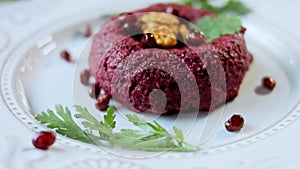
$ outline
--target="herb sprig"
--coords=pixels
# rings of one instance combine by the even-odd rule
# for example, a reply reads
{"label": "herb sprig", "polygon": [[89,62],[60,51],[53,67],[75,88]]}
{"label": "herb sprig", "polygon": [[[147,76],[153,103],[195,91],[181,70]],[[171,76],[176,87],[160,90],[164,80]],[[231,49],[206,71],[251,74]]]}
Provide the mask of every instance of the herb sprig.
{"label": "herb sprig", "polygon": [[[131,149],[147,151],[167,151],[190,152],[199,150],[199,147],[191,145],[185,142],[182,131],[174,126],[173,128],[174,134],[169,133],[168,131],[155,121],[151,122],[148,122],[133,114],[127,114],[126,117],[131,123],[139,128],[139,130],[127,129],[123,129],[118,132],[114,131],[116,124],[116,116],[115,111],[111,106],[107,111],[107,113],[102,121],[97,120],[93,115],[91,115],[87,109],[78,105],[74,106],[76,110],[74,117],[81,120],[81,123],[86,130],[83,130],[75,123],[71,115],[70,111],[66,106],[65,110],[60,104],[55,107],[56,113],[51,110],[38,114],[35,118],[43,124],[50,128],[55,130],[58,133],[67,137],[91,144],[96,144],[96,142],[102,140],[107,141],[113,144]],[[92,134],[97,133],[99,134]]]}
{"label": "herb sprig", "polygon": [[58,105],[55,107],[56,111],[56,115],[52,110],[48,109],[47,111],[37,115],[35,118],[43,124],[47,124],[47,127],[55,130],[56,133],[66,136],[73,139],[88,143],[93,143],[93,141],[88,135],[88,133],[83,131],[75,122],[72,118],[70,111],[66,106],[65,110],[62,106]]}
{"label": "herb sprig", "polygon": [[222,6],[216,6],[212,5],[209,1],[211,0],[180,0],[181,3],[192,6],[195,8],[199,8],[207,10],[213,12],[217,14],[229,14],[233,15],[240,16],[246,15],[252,11],[245,5],[245,4],[238,0],[230,0]]}
{"label": "herb sprig", "polygon": [[215,6],[210,3],[210,0],[180,0],[180,2],[184,4],[189,5],[195,8],[199,8],[207,10],[216,14],[218,15],[214,17],[208,16],[200,19],[195,23],[196,29],[197,27],[202,34],[206,37],[206,41],[210,42],[211,41],[217,39],[222,36],[225,35],[229,35],[234,34],[241,30],[242,26],[241,19],[237,16],[241,16],[247,14],[252,11],[244,4],[241,1],[237,0],[229,0],[222,6]]}
{"label": "herb sprig", "polygon": [[216,17],[212,17],[208,16],[201,19],[196,22],[195,25],[204,35],[206,37],[206,41],[211,41],[220,37],[223,35],[230,34],[234,34],[242,29],[242,25],[241,21],[238,17],[234,16],[220,15]]}

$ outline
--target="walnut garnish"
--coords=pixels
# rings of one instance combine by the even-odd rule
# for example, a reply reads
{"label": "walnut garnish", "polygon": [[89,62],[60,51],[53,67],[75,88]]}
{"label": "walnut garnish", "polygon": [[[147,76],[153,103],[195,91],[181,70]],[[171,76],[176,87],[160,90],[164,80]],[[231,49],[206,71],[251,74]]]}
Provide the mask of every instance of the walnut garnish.
{"label": "walnut garnish", "polygon": [[176,16],[165,13],[151,12],[148,13],[143,15],[139,18],[138,22],[140,22],[142,26],[141,28],[142,28],[144,34],[149,33],[153,34],[154,38],[155,38],[156,44],[164,48],[170,48],[176,46],[177,42],[177,37],[182,35],[182,39],[185,39],[185,36],[190,33],[189,32],[188,28],[184,25],[179,23],[181,22],[179,20]]}
{"label": "walnut garnish", "polygon": [[150,12],[148,13],[143,15],[139,20],[145,23],[149,23],[151,22],[156,23],[169,25],[176,24],[178,25],[179,23],[179,21],[177,17],[176,16],[165,13],[154,12]]}

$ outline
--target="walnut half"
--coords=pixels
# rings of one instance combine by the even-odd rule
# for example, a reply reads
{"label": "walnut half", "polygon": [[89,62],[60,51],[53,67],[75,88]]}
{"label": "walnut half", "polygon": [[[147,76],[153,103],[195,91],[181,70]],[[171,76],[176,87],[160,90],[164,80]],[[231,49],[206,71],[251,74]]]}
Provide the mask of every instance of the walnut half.
{"label": "walnut half", "polygon": [[185,36],[190,33],[189,32],[188,28],[184,25],[179,23],[181,22],[179,20],[176,16],[165,13],[151,12],[148,13],[143,15],[139,18],[138,22],[140,22],[142,26],[143,33],[149,33],[153,34],[154,38],[155,38],[156,44],[164,48],[170,48],[176,46],[177,42],[177,37],[182,35],[182,39],[185,39]]}

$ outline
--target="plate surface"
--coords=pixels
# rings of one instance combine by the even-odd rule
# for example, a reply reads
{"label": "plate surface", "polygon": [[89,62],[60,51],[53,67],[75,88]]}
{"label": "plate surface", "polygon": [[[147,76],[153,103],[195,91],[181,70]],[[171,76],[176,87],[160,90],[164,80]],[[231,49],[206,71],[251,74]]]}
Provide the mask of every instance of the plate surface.
{"label": "plate surface", "polygon": [[[246,40],[250,51],[254,57],[254,61],[242,84],[239,95],[234,101],[227,104],[223,109],[219,109],[208,115],[202,115],[196,119],[187,114],[176,122],[176,126],[185,129],[187,141],[201,146],[202,150],[195,153],[165,153],[157,157],[176,157],[200,155],[204,153],[215,153],[221,151],[226,151],[244,146],[263,139],[281,130],[295,120],[300,114],[299,104],[300,92],[300,77],[296,75],[300,70],[300,56],[289,37],[263,22],[257,21],[257,17],[245,20],[245,27],[247,27]],[[90,16],[45,31],[36,37],[26,42],[12,55],[7,60],[1,76],[1,89],[5,102],[12,112],[29,128],[38,131],[46,128],[33,119],[35,115],[49,108],[53,109],[56,104],[70,106],[77,104],[86,106],[100,118],[101,114],[94,107],[94,102],[88,95],[88,89],[79,83],[79,73],[87,67],[87,60],[90,42],[81,33],[89,23],[96,31],[105,20]],[[120,156],[141,157],[152,155],[144,152],[135,152],[108,148],[100,149],[96,146],[86,144],[63,137],[59,137],[59,141],[69,145],[104,153],[108,151]],[[240,133],[230,133],[225,130],[224,123],[233,113],[242,114],[246,120],[245,128]],[[270,94],[260,95],[255,92],[263,76],[269,76],[276,80],[277,86]],[[132,113],[116,103],[112,102],[118,109],[117,120],[118,127],[129,126],[123,118],[124,113]],[[146,114],[144,118],[155,118],[169,130],[172,126],[176,117],[156,117]],[[60,58],[59,53],[66,48],[76,60],[76,64],[67,62]],[[218,118],[222,115],[217,124],[210,124],[207,119],[214,121]],[[195,120],[192,126],[188,123]],[[82,97],[77,97],[79,91]],[[208,136],[203,139],[202,135]],[[206,131],[207,128],[214,129]]]}

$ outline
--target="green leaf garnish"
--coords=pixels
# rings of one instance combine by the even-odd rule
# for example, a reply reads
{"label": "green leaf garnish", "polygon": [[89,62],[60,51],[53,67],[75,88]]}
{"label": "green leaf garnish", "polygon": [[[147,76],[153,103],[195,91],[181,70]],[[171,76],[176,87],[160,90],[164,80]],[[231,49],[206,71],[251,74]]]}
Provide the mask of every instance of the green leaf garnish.
{"label": "green leaf garnish", "polygon": [[230,0],[222,6],[218,7],[219,6],[215,6],[210,3],[209,4],[209,0],[181,0],[180,2],[184,4],[189,5],[195,8],[199,8],[207,10],[213,12],[217,14],[228,14],[235,15],[239,16],[246,15],[252,11],[244,4],[241,1],[237,0]]}
{"label": "green leaf garnish", "polygon": [[[98,141],[103,140],[107,141],[116,145],[132,149],[148,151],[170,151],[187,152],[199,150],[199,147],[190,145],[184,141],[184,138],[181,130],[175,127],[173,127],[175,135],[173,135],[155,121],[151,123],[142,119],[136,115],[130,114],[126,115],[127,119],[134,125],[140,128],[140,130],[126,129],[122,129],[118,132],[114,131],[116,124],[116,117],[115,110],[111,107],[108,109],[103,121],[98,120],[90,114],[88,110],[78,105],[74,106],[76,110],[75,118],[81,119],[81,123],[86,130],[83,130],[75,123],[68,108],[63,109],[60,105],[56,107],[56,113],[50,110],[48,110],[36,116],[36,119],[50,128],[55,130],[59,134],[84,142],[94,144]],[[98,132],[98,135],[93,134]]]}
{"label": "green leaf garnish", "polygon": [[0,0],[0,3],[3,2],[15,1],[17,0]]}
{"label": "green leaf garnish", "polygon": [[218,17],[213,17],[207,16],[199,20],[195,23],[195,26],[203,33],[207,40],[207,41],[211,41],[220,37],[223,35],[230,34],[234,34],[239,31],[240,31],[242,26],[241,21],[238,17],[234,16],[219,15]]}
{"label": "green leaf garnish", "polygon": [[116,120],[115,122],[116,115],[114,113],[115,111],[113,107],[109,107],[107,110],[107,114],[105,115],[104,116],[105,124],[109,126],[113,129],[116,127]]}
{"label": "green leaf garnish", "polygon": [[45,124],[49,128],[55,129],[57,133],[70,138],[84,142],[89,143],[93,143],[93,142],[90,138],[85,131],[84,131],[79,127],[77,125],[72,118],[70,111],[66,106],[65,110],[61,105],[57,105],[55,108],[57,113],[56,115],[52,110],[49,110],[48,108],[47,112],[41,112],[43,113],[37,115],[35,118],[43,124]]}
{"label": "green leaf garnish", "polygon": [[173,129],[176,136],[177,142],[178,140],[179,145],[181,145],[184,139],[182,131],[174,126]]}

